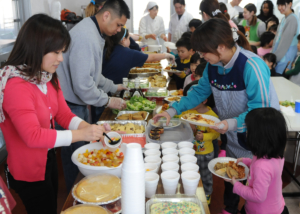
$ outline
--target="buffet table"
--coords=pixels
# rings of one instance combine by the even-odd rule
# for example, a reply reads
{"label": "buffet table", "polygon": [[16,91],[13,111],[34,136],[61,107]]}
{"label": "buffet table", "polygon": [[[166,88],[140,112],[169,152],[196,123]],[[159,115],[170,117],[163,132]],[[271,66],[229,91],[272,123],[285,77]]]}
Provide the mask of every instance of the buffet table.
{"label": "buffet table", "polygon": [[[206,199],[202,183],[202,182],[201,178],[196,193],[199,199],[202,203],[206,214],[210,214],[209,208]],[[99,120],[99,121],[108,120],[114,120],[116,116],[116,115],[112,113],[111,109],[106,108],[103,113]],[[62,209],[62,211],[63,211],[72,206],[73,206],[74,200],[73,196],[72,196],[71,192],[70,192],[64,205]],[[156,194],[164,194],[164,190],[163,188],[162,181],[160,178],[157,189]],[[183,188],[182,182],[180,179],[178,186],[177,193],[184,193]],[[176,87],[175,82],[171,81],[169,85],[168,90],[172,90],[176,89]],[[75,184],[79,182],[84,176],[80,173],[79,174],[76,179]],[[157,105],[162,105],[164,101],[157,101]],[[150,113],[148,120],[152,119],[153,115],[151,114]]]}

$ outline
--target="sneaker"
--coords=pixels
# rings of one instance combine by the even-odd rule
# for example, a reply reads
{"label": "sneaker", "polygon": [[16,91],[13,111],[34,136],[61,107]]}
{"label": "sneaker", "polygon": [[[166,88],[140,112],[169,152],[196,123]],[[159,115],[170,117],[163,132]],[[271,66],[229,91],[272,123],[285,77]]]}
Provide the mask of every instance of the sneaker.
{"label": "sneaker", "polygon": [[206,195],[207,203],[209,206],[211,202],[211,196],[210,195]]}
{"label": "sneaker", "polygon": [[218,156],[219,157],[226,157],[226,150],[221,150]]}

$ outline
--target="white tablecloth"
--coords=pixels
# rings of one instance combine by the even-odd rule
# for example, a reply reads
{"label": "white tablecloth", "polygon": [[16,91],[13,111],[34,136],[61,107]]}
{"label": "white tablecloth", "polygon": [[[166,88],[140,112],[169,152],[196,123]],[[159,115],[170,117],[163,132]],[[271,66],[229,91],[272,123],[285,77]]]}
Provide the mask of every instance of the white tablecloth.
{"label": "white tablecloth", "polygon": [[[271,77],[271,79],[274,85],[279,101],[284,101],[286,100],[291,101],[300,100],[300,87],[297,85],[286,79],[282,77]],[[288,129],[288,131],[300,131],[300,114],[295,112],[295,116],[288,116],[284,115],[287,123]]]}

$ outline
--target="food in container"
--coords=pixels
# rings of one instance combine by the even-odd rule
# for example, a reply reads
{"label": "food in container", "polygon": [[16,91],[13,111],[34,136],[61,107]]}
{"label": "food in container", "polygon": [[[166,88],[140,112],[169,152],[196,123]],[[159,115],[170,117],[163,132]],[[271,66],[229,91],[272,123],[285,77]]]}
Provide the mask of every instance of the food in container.
{"label": "food in container", "polygon": [[78,205],[71,207],[66,210],[61,212],[61,214],[81,214],[85,213],[94,214],[113,214],[113,213],[106,209],[100,206],[92,205],[91,205],[82,204]]}
{"label": "food in container", "polygon": [[148,73],[158,73],[158,70],[154,68],[132,68],[129,73],[132,74]]}
{"label": "food in container", "polygon": [[129,121],[126,120],[122,121],[98,121],[97,123],[98,125],[102,125],[105,123],[109,124],[111,128],[111,131],[123,131],[127,133],[125,134],[121,134],[121,136],[126,135],[141,134],[145,133],[145,127],[147,123],[148,122],[142,121]]}
{"label": "food in container", "polygon": [[116,120],[146,120],[148,118],[149,114],[148,112],[144,111],[122,111],[120,112],[119,112],[116,118]]}
{"label": "food in container", "polygon": [[84,178],[76,185],[73,187],[72,194],[75,199],[81,203],[98,205],[107,204],[115,201],[121,198],[121,179],[116,176],[108,174],[98,174],[94,175],[91,175]]}
{"label": "food in container", "polygon": [[200,211],[200,207],[196,203],[190,202],[160,202],[162,203],[157,203],[151,206],[151,214],[164,214],[175,213],[179,213],[183,209],[185,214],[191,213],[190,214],[198,213],[196,214],[201,213]]}
{"label": "food in container", "polygon": [[166,87],[167,81],[166,77],[162,75],[156,75],[148,77],[148,80],[151,85],[151,87],[158,87],[163,88],[161,87]]}

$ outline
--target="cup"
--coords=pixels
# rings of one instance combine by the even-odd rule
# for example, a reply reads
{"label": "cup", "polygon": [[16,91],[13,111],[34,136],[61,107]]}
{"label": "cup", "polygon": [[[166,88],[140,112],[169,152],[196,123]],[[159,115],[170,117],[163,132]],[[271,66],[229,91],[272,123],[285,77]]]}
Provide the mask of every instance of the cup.
{"label": "cup", "polygon": [[145,166],[145,172],[153,172],[157,173],[158,172],[158,168],[160,168],[156,165],[158,164],[152,163],[146,163],[144,164]]}
{"label": "cup", "polygon": [[165,142],[161,144],[162,149],[172,148],[176,149],[177,148],[177,144],[173,142]]}
{"label": "cup", "polygon": [[184,193],[190,195],[195,195],[196,193],[197,188],[199,183],[200,177],[201,177],[199,173],[190,171],[186,171],[181,174],[182,181],[184,189]]}
{"label": "cup", "polygon": [[189,171],[198,172],[199,170],[199,166],[196,164],[189,162],[188,163],[182,164],[181,167],[181,171],[184,172]]}
{"label": "cup", "polygon": [[185,155],[180,157],[180,161],[182,165],[189,162],[196,164],[197,160],[197,158],[195,156],[191,155]]}
{"label": "cup", "polygon": [[160,144],[156,143],[148,143],[143,147],[147,150],[150,149],[155,149],[159,150],[160,148]]}
{"label": "cup", "polygon": [[113,140],[115,140],[111,138],[115,138],[120,139],[118,143],[114,145],[112,145],[108,142],[111,141],[106,137],[104,137],[104,142],[107,147],[112,148],[116,148],[120,146],[122,142],[122,138],[120,134],[116,132],[108,132],[107,135]]}
{"label": "cup", "polygon": [[300,100],[296,100],[295,103],[295,111],[296,113],[300,113]]}
{"label": "cup", "polygon": [[146,150],[144,153],[146,157],[149,156],[156,156],[160,157],[161,156],[161,152],[159,150],[155,149],[148,149],[150,150]]}
{"label": "cup", "polygon": [[191,148],[192,149],[194,144],[188,141],[183,141],[179,143],[178,142],[178,147],[179,149],[186,148]]}
{"label": "cup", "polygon": [[174,155],[178,155],[178,150],[173,148],[166,148],[168,149],[164,149],[163,148],[162,153],[164,156],[167,155],[173,154]]}
{"label": "cup", "polygon": [[173,171],[178,172],[179,168],[179,164],[178,164],[174,162],[165,162],[167,163],[163,163],[161,166],[163,172],[166,171]]}
{"label": "cup", "polygon": [[164,171],[166,172],[162,172],[161,177],[165,194],[175,194],[177,189],[178,183],[180,176],[178,172],[172,171]]}
{"label": "cup", "polygon": [[146,163],[154,163],[159,167],[161,163],[161,158],[156,156],[147,156],[147,158],[146,156],[144,160],[145,162]]}
{"label": "cup", "polygon": [[147,172],[145,175],[145,194],[146,198],[150,198],[154,195],[155,195],[159,179],[159,175],[157,173],[151,172]]}
{"label": "cup", "polygon": [[129,162],[134,162],[138,161],[143,160],[143,156],[142,149],[141,145],[137,143],[131,143],[126,145],[126,149],[124,153],[124,162],[128,161]]}
{"label": "cup", "polygon": [[170,162],[174,162],[178,164],[179,162],[179,157],[176,155],[174,155],[170,154],[172,155],[167,155],[163,156],[162,161],[163,159],[163,163]]}
{"label": "cup", "polygon": [[180,156],[189,155],[195,155],[195,150],[190,148],[183,148],[179,150],[179,152]]}

